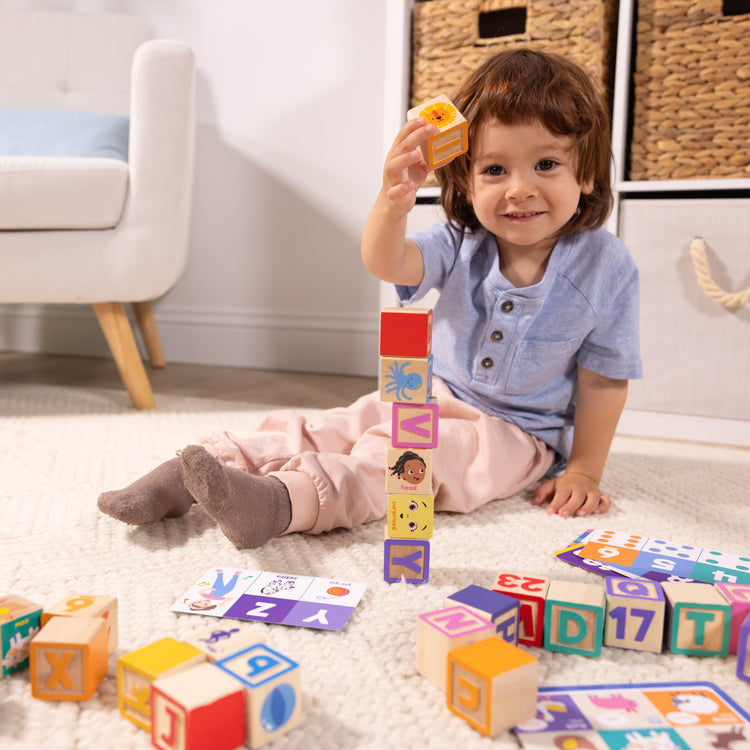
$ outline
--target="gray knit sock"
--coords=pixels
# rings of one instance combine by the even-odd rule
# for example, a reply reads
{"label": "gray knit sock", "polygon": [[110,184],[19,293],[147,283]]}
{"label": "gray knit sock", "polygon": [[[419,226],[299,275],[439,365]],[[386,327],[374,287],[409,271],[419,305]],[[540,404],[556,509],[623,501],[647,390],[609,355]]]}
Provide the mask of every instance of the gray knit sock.
{"label": "gray knit sock", "polygon": [[175,457],[157,467],[147,474],[121,490],[109,491],[100,495],[97,502],[98,508],[103,512],[126,523],[138,525],[149,524],[164,518],[174,518],[184,515],[194,503],[193,498],[186,489],[183,481],[180,457]]}
{"label": "gray knit sock", "polygon": [[225,535],[239,549],[258,547],[287,529],[291,520],[291,502],[286,486],[277,478],[254,476],[233,467],[226,466],[200,446],[190,445],[181,452],[183,478],[185,486],[195,500],[219,525]]}

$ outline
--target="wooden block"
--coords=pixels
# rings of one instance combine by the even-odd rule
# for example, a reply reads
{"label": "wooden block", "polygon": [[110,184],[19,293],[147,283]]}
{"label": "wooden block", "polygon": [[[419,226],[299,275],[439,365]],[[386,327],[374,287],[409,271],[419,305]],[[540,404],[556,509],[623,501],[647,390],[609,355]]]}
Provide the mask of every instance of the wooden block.
{"label": "wooden block", "polygon": [[605,579],[606,609],[604,644],[608,646],[660,653],[662,649],[665,617],[665,599],[660,583],[643,579],[639,580],[609,576]]}
{"label": "wooden block", "polygon": [[263,644],[258,644],[217,662],[215,665],[242,682],[245,697],[246,743],[250,748],[256,748],[290,731],[301,723],[301,690],[299,665],[294,661]]}
{"label": "wooden block", "polygon": [[124,655],[119,658],[117,664],[118,692],[119,709],[121,714],[141,728],[150,732],[151,716],[151,686],[154,680],[206,662],[206,655],[195,647],[172,638],[167,637]]}
{"label": "wooden block", "polygon": [[737,656],[737,668],[736,673],[739,678],[750,683],[750,615],[748,615],[741,625],[738,637]]}
{"label": "wooden block", "polygon": [[386,492],[390,494],[401,494],[408,493],[423,494],[432,492],[432,457],[433,451],[429,449],[407,449],[390,447],[387,452],[386,487]]}
{"label": "wooden block", "polygon": [[14,595],[0,596],[0,658],[2,666],[0,675],[4,677],[26,668],[29,663],[29,646],[32,638],[39,632],[42,612],[42,606],[22,597]]}
{"label": "wooden block", "polygon": [[254,630],[245,626],[239,622],[224,619],[220,624],[203,629],[183,639],[187,643],[203,652],[209,662],[215,662],[263,641]]}
{"label": "wooden block", "polygon": [[535,717],[537,710],[538,664],[537,659],[500,638],[491,637],[456,649],[449,653],[446,693],[448,708],[482,734],[491,737]]}
{"label": "wooden block", "polygon": [[517,599],[498,592],[475,585],[471,585],[447,597],[445,601],[445,607],[461,604],[469,608],[477,614],[493,623],[495,627],[495,634],[500,638],[513,645],[518,645],[519,617],[520,604]]}
{"label": "wooden block", "polygon": [[430,356],[432,349],[432,336],[433,310],[407,307],[383,308],[380,318],[380,356],[387,357],[410,357],[425,358]]}
{"label": "wooden block", "polygon": [[418,584],[427,582],[429,578],[430,550],[430,541],[424,540],[386,539],[384,545],[384,581],[389,582],[398,582],[403,579],[408,583]]}
{"label": "wooden block", "polygon": [[437,168],[450,162],[457,156],[468,151],[468,122],[444,93],[437,97],[421,104],[409,110],[406,119],[410,120],[422,117],[430,124],[435,125],[438,129],[437,133],[429,139],[422,149],[426,161],[431,168]]}
{"label": "wooden block", "polygon": [[417,619],[417,668],[420,673],[443,691],[446,687],[448,654],[454,649],[494,635],[494,625],[488,620],[478,615],[470,609],[462,605],[457,605],[419,615]]}
{"label": "wooden block", "polygon": [[41,621],[43,626],[52,616],[70,616],[103,617],[107,620],[108,632],[108,649],[111,654],[118,646],[118,629],[117,598],[109,596],[78,594],[71,594],[51,607],[44,610]]}
{"label": "wooden block", "polygon": [[389,538],[395,538],[404,540],[421,539],[429,539],[433,536],[434,496],[428,495],[390,494],[387,501],[387,533]]}
{"label": "wooden block", "polygon": [[439,411],[437,400],[432,398],[425,403],[417,404],[394,403],[392,409],[392,437],[391,442],[393,447],[420,449],[429,449],[436,448],[438,443],[438,433]]}
{"label": "wooden block", "polygon": [[549,585],[545,609],[545,636],[544,647],[548,650],[579,654],[592,657],[600,657],[602,646],[605,603],[604,587],[594,584],[558,581],[552,580]]}
{"label": "wooden block", "polygon": [[413,404],[424,404],[431,398],[432,372],[433,359],[431,355],[426,358],[402,358],[380,357],[380,399],[385,402],[401,402]]}
{"label": "wooden block", "polygon": [[101,617],[51,617],[32,641],[30,648],[30,678],[32,695],[39,699],[63,701],[85,701],[92,697],[107,672],[108,664],[108,634],[107,621]]}
{"label": "wooden block", "polygon": [[731,612],[730,635],[728,654],[737,654],[739,635],[741,626],[750,614],[750,585],[746,584],[730,583],[723,583],[715,583],[716,589],[730,605]]}
{"label": "wooden block", "polygon": [[153,746],[162,750],[233,750],[244,744],[246,731],[244,690],[239,681],[211,663],[204,663],[170,675],[158,678],[152,683],[151,702],[151,738]]}
{"label": "wooden block", "polygon": [[688,582],[663,582],[662,586],[667,603],[667,622],[665,630],[665,639],[671,652],[697,656],[724,656],[728,655],[731,615],[731,607],[712,584]]}
{"label": "wooden block", "polygon": [[550,579],[540,576],[532,576],[510,572],[501,571],[498,575],[492,590],[511,596],[519,601],[519,627],[518,640],[519,644],[542,647],[544,643],[544,621],[546,600]]}

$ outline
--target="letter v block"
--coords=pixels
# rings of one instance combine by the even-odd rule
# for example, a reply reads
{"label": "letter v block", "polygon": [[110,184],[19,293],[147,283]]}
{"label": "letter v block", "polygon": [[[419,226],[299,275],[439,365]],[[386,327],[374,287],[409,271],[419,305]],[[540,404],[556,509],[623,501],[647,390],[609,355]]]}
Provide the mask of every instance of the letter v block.
{"label": "letter v block", "polygon": [[82,617],[74,618],[58,616],[51,618],[32,641],[30,647],[30,676],[32,695],[36,698],[61,701],[85,701],[92,697],[107,672],[108,660],[108,630],[106,620],[100,617]]}
{"label": "letter v block", "polygon": [[400,403],[394,403],[392,409],[392,445],[396,447],[417,448],[436,448],[438,443],[438,425],[439,413],[437,399],[431,398],[428,403],[415,405]]}
{"label": "letter v block", "polygon": [[545,617],[545,645],[546,650],[579,654],[592,657],[599,657],[602,649],[605,602],[604,588],[596,584],[554,581],[550,583],[546,604]]}
{"label": "letter v block", "polygon": [[416,540],[386,539],[384,549],[384,581],[389,582],[399,582],[402,578],[408,583],[419,584],[429,582],[430,542],[427,540]]}

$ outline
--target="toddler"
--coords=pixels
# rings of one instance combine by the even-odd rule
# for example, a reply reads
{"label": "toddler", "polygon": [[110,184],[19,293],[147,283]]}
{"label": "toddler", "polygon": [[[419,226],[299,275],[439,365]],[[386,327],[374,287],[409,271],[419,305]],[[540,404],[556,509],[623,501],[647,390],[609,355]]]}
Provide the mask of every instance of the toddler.
{"label": "toddler", "polygon": [[[405,221],[429,172],[420,148],[437,130],[420,117],[402,126],[385,161],[382,186],[363,230],[362,257],[368,269],[381,280],[394,284],[403,303],[415,303],[431,289],[440,290],[433,323],[434,394],[440,409],[439,444],[434,454],[432,484],[436,510],[466,512],[495,499],[505,498],[540,481],[532,502],[562,516],[606,513],[611,501],[598,486],[631,378],[641,377],[638,335],[638,273],[625,247],[602,227],[611,208],[609,126],[605,105],[597,88],[579,67],[561,56],[523,49],[498,53],[469,76],[452,99],[469,123],[469,151],[437,171],[446,222],[407,237]],[[295,531],[316,533],[384,518],[386,457],[391,435],[391,405],[374,392],[345,407],[323,411],[309,420],[291,411],[271,412],[257,429],[243,438],[222,431],[185,450],[126,488],[99,496],[99,509],[129,524],[144,524],[186,513],[195,502],[214,518],[231,542],[240,548],[260,546],[274,536]]]}

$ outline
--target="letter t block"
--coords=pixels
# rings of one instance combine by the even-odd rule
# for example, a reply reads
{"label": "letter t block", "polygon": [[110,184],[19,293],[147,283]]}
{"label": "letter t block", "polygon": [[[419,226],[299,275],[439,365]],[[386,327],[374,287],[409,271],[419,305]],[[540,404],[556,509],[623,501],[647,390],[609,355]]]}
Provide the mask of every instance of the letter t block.
{"label": "letter t block", "polygon": [[662,586],[668,607],[668,615],[666,629],[667,644],[672,652],[696,656],[724,656],[728,654],[730,631],[731,607],[713,585],[705,583],[685,582],[663,582]]}

